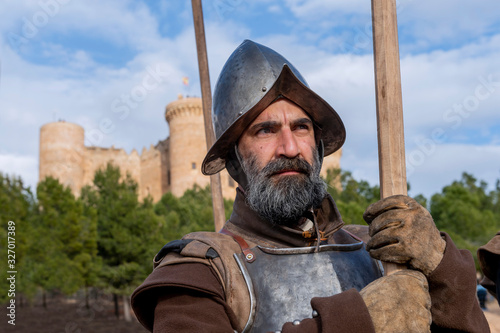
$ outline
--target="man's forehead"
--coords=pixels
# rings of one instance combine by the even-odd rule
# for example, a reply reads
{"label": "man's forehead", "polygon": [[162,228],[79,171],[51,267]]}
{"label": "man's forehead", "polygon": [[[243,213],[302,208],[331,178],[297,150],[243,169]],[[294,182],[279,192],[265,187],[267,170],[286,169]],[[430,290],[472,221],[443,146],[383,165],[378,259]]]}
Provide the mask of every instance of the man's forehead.
{"label": "man's forehead", "polygon": [[308,114],[301,108],[297,105],[285,99],[280,99],[270,105],[259,114],[255,119],[250,126],[258,123],[270,121],[281,123],[284,121],[289,122],[294,122],[301,119],[307,119],[310,121],[312,121]]}

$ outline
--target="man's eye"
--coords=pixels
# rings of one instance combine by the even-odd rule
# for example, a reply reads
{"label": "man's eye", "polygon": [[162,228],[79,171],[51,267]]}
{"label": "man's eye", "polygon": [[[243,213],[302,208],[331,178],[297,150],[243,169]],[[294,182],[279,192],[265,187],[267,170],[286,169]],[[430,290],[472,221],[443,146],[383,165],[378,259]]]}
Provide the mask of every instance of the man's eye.
{"label": "man's eye", "polygon": [[258,130],[257,133],[258,134],[268,134],[272,132],[271,128],[262,128]]}

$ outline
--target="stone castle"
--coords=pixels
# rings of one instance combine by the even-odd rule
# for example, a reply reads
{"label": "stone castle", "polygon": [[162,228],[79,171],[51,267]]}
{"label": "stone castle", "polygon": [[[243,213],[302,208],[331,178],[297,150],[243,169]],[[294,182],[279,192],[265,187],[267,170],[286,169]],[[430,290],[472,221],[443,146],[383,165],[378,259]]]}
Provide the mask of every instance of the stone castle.
{"label": "stone castle", "polygon": [[[40,129],[39,181],[48,176],[56,177],[64,186],[69,186],[75,196],[79,196],[83,186],[92,184],[95,172],[109,163],[120,167],[123,176],[128,172],[138,185],[139,198],[142,199],[150,195],[156,203],[164,193],[169,192],[178,197],[195,184],[204,187],[210,183],[210,177],[201,174],[201,164],[207,151],[201,97],[180,97],[166,106],[165,118],[168,123],[170,131],[169,137],[158,142],[155,146],[151,145],[149,149],[143,148],[140,155],[135,149],[128,155],[123,149],[98,147],[88,147],[84,145],[84,129],[79,125],[62,121],[45,124]],[[221,173],[223,196],[230,199],[234,198],[236,184],[224,169]],[[322,171],[323,176],[328,168],[340,168],[341,150],[324,159]]]}

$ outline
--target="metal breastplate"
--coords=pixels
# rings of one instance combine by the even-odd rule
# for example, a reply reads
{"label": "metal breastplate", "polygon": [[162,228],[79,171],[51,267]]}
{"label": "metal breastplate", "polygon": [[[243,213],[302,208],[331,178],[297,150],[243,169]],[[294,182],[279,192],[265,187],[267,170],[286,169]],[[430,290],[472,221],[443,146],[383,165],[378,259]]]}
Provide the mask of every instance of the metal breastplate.
{"label": "metal breastplate", "polygon": [[259,246],[251,249],[251,255],[241,253],[233,254],[243,274],[249,290],[251,302],[251,312],[243,332],[266,332],[280,330],[284,323],[313,317],[310,301],[313,297],[324,297],[334,295],[352,288],[360,290],[374,280],[382,276],[382,268],[379,262],[372,259],[364,247],[363,242],[352,244],[346,244],[324,245],[319,247],[319,252],[315,252],[316,247],[294,248],[268,248]]}

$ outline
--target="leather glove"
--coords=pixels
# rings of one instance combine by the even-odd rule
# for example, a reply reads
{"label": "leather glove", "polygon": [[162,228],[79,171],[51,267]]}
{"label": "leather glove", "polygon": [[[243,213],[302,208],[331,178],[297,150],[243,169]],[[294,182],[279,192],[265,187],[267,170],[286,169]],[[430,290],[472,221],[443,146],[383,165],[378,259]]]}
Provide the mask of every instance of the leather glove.
{"label": "leather glove", "polygon": [[410,267],[420,271],[427,276],[438,266],[442,259],[446,244],[435,225],[430,213],[416,201],[408,196],[396,195],[381,200],[369,206],[362,217],[369,225],[369,234],[371,238],[367,244],[367,249],[372,257],[383,261],[409,265]]}
{"label": "leather glove", "polygon": [[430,327],[432,320],[431,309],[431,299],[428,290],[428,285],[426,277],[421,272],[410,270],[400,270],[388,276],[382,277],[374,281],[359,292],[367,307],[373,323],[376,333],[382,332],[387,333],[414,332],[418,333],[423,332],[430,332]]}

